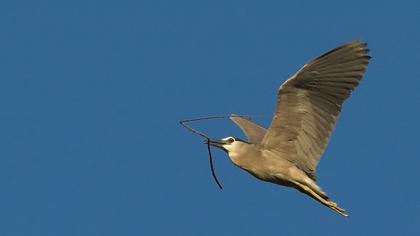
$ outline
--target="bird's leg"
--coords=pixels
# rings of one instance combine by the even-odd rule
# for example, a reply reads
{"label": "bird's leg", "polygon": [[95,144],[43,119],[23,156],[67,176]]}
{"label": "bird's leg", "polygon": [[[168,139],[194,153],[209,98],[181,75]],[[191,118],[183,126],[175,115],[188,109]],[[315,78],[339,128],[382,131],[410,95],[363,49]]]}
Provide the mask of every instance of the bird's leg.
{"label": "bird's leg", "polygon": [[330,201],[328,201],[323,198],[316,193],[309,187],[300,183],[296,182],[294,183],[297,185],[306,193],[317,200],[326,205],[331,206]]}
{"label": "bird's leg", "polygon": [[338,207],[337,203],[333,202],[334,201],[327,200],[323,198],[314,191],[309,187],[298,182],[294,182],[303,192],[307,194],[324,205],[332,209],[338,213],[344,216],[348,216],[345,210],[339,207]]}

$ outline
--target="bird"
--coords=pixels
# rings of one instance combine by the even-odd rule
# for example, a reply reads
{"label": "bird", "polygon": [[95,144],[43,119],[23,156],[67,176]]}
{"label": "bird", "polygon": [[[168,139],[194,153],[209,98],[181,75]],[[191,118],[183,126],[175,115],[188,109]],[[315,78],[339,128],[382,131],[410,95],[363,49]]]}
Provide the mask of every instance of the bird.
{"label": "bird", "polygon": [[247,118],[233,114],[228,117],[244,132],[247,141],[231,136],[219,140],[211,139],[204,142],[210,145],[219,148],[225,151],[234,165],[246,171],[258,179],[263,181],[296,189],[343,216],[348,216],[347,211],[339,206],[336,202],[332,201],[317,183],[316,168],[328,144],[332,132],[335,126],[344,102],[362,80],[370,60],[368,44],[358,40],[354,40],[329,51],[308,62],[300,69],[283,83],[278,90],[277,94],[275,111],[270,125],[267,129]]}

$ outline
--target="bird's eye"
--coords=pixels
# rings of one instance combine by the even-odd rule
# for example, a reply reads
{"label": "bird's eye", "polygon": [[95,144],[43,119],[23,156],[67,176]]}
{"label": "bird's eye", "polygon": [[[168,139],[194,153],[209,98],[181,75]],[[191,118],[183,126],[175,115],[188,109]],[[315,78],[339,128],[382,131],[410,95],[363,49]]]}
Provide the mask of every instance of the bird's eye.
{"label": "bird's eye", "polygon": [[231,137],[231,138],[228,139],[229,144],[230,143],[232,143],[236,140],[235,139]]}

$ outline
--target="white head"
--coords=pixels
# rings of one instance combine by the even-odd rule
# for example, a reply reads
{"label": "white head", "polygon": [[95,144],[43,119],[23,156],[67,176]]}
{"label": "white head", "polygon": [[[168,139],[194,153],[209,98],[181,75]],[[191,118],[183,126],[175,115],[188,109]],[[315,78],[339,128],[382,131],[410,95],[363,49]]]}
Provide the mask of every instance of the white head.
{"label": "white head", "polygon": [[220,140],[210,140],[209,143],[211,145],[222,149],[228,153],[230,157],[236,156],[245,146],[249,145],[247,142],[241,139],[234,137],[229,136]]}

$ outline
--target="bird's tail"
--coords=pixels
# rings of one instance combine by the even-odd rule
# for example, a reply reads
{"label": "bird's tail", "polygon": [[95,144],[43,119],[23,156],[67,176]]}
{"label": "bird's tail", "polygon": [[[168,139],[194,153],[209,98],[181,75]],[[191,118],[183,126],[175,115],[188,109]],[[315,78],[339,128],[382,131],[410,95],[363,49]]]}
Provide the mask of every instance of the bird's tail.
{"label": "bird's tail", "polygon": [[338,213],[343,216],[348,217],[348,214],[345,209],[339,207],[338,204],[330,200],[326,194],[322,192],[323,194],[316,193],[320,191],[315,191],[311,188],[308,186],[304,185],[300,183],[294,183],[298,185],[300,191],[308,195],[322,204],[337,212]]}

